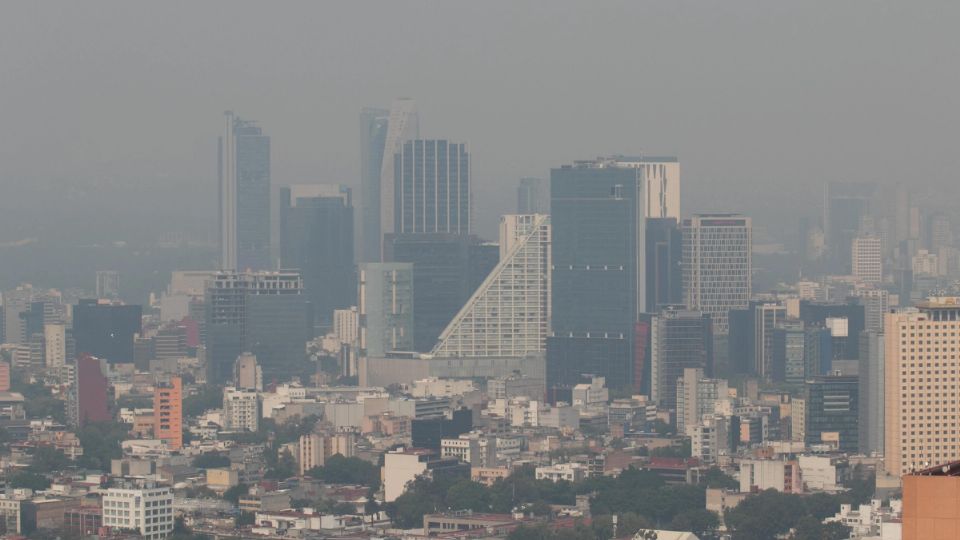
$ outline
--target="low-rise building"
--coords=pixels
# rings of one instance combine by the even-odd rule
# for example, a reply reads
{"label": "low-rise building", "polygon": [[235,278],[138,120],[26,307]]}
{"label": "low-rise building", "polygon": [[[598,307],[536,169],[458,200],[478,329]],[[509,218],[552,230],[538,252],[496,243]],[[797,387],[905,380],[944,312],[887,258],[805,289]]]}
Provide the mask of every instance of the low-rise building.
{"label": "low-rise building", "polygon": [[102,501],[103,525],[115,529],[125,529],[138,531],[141,536],[147,540],[154,540],[167,537],[174,527],[173,504],[173,495],[170,487],[145,487],[143,488],[110,488],[104,493]]}
{"label": "low-rise building", "polygon": [[562,481],[577,482],[585,479],[588,475],[588,466],[578,463],[562,463],[543,467],[537,467],[535,471],[535,476],[537,480],[548,480],[554,482]]}

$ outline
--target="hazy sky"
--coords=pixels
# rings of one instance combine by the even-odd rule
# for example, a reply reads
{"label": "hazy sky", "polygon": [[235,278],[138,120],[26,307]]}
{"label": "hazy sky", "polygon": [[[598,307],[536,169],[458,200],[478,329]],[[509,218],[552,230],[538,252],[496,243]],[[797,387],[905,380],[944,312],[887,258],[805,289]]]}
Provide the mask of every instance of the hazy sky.
{"label": "hazy sky", "polygon": [[30,235],[39,223],[82,223],[88,214],[108,224],[141,218],[161,229],[177,230],[187,216],[206,211],[205,224],[215,216],[216,144],[225,108],[259,121],[273,139],[273,183],[334,182],[358,184],[358,113],[362,106],[387,106],[395,96],[415,97],[421,112],[421,135],[465,140],[471,144],[479,229],[490,237],[498,214],[513,210],[515,181],[522,176],[547,176],[551,166],[608,153],[676,154],[681,158],[685,212],[706,209],[744,210],[772,220],[784,203],[795,216],[801,203],[816,203],[825,180],[872,180],[954,188],[960,168],[959,7],[956,2],[578,1],[535,2],[321,2],[4,2],[0,7],[0,214],[1,240]]}

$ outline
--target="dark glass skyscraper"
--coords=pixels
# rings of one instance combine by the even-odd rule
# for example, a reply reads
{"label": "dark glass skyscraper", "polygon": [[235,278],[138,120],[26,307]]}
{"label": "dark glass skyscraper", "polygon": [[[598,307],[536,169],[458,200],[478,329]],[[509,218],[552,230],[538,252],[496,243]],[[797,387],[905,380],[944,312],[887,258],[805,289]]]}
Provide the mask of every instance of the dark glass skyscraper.
{"label": "dark glass skyscraper", "polygon": [[492,250],[480,243],[476,237],[463,234],[450,234],[435,233],[388,235],[385,239],[385,257],[388,262],[413,263],[413,295],[414,349],[426,353],[432,349],[446,326],[453,318],[498,261]]}
{"label": "dark glass skyscraper", "polygon": [[683,304],[682,260],[682,233],[676,218],[648,218],[646,222],[646,311],[654,313],[667,306]]}
{"label": "dark glass skyscraper", "polygon": [[700,312],[668,309],[653,318],[651,325],[651,399],[663,408],[675,408],[677,401],[677,380],[683,375],[684,368],[700,368],[708,376],[712,376],[713,364],[713,347],[712,324],[710,316]]}
{"label": "dark glass skyscraper", "polygon": [[250,352],[256,355],[266,377],[277,377],[285,380],[301,367],[305,357],[305,345],[312,333],[312,307],[303,293],[303,284],[299,274],[291,271],[273,272],[219,272],[208,282],[205,297],[206,319],[206,356],[210,382],[220,385],[232,376],[234,363],[241,352]]}
{"label": "dark glass skyscraper", "polygon": [[603,161],[590,161],[552,170],[550,187],[553,236],[552,336],[547,343],[547,374],[550,387],[579,383],[580,375],[589,373],[606,377],[607,384],[614,387],[627,387],[641,380],[634,377],[635,365],[634,344],[639,312],[645,307],[644,222],[642,211],[643,175],[642,169],[610,166]]}
{"label": "dark glass skyscraper", "polygon": [[395,157],[395,168],[394,231],[398,234],[421,233],[444,233],[469,234],[471,230],[471,208],[470,157],[465,143],[453,143],[446,140],[430,140],[416,139],[406,141]]}
{"label": "dark glass skyscraper", "polygon": [[134,359],[134,335],[141,333],[141,321],[142,311],[141,306],[113,304],[108,301],[88,299],[79,301],[73,310],[73,332],[76,343],[76,355],[89,355],[104,359],[111,363],[132,363]]}
{"label": "dark glass skyscraper", "polygon": [[220,194],[221,269],[250,269],[259,270],[271,268],[270,244],[271,238],[270,191],[270,140],[254,122],[243,120],[229,111],[225,113],[226,120],[225,133],[219,144]]}
{"label": "dark glass skyscraper", "polygon": [[807,382],[805,390],[806,421],[805,430],[805,444],[812,445],[828,443],[839,438],[839,451],[852,454],[859,450],[859,393],[858,377],[844,376],[829,376],[827,377],[817,377]]}
{"label": "dark glass skyscraper", "polygon": [[869,215],[871,202],[875,189],[874,184],[851,182],[828,182],[825,187],[825,199],[823,220],[828,262],[828,271],[839,274],[850,274],[852,259],[851,254],[853,238],[860,232],[863,219]]}
{"label": "dark glass skyscraper", "polygon": [[517,214],[549,214],[549,185],[547,181],[541,178],[528,178],[521,178],[519,184],[517,191]]}
{"label": "dark glass skyscraper", "polygon": [[356,305],[356,274],[354,268],[353,206],[350,189],[339,185],[296,185],[281,188],[280,217],[280,254],[282,268],[299,269],[303,279],[305,295],[313,305],[315,323],[320,330],[330,328],[333,323],[333,311]]}

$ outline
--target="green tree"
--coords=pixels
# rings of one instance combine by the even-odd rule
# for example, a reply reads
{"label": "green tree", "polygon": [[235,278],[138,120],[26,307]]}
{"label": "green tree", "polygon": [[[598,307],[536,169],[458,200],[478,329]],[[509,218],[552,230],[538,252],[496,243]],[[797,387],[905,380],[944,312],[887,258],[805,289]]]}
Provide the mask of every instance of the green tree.
{"label": "green tree", "polygon": [[670,523],[669,527],[671,530],[688,531],[702,537],[705,532],[715,530],[719,525],[719,521],[718,517],[715,513],[704,508],[692,508],[682,511],[674,516]]}
{"label": "green tree", "polygon": [[739,489],[739,482],[725,473],[719,467],[710,467],[700,479],[701,483],[706,485],[709,488],[734,489]]}
{"label": "green tree", "polygon": [[422,527],[423,516],[436,510],[433,500],[429,498],[422,497],[415,493],[409,491],[399,496],[393,503],[388,503],[386,509],[388,515],[399,528],[411,528]]}
{"label": "green tree", "polygon": [[8,486],[15,488],[27,488],[36,491],[47,489],[51,484],[50,480],[45,475],[30,471],[22,471],[14,474],[8,478]]}
{"label": "green tree", "polygon": [[346,458],[339,453],[326,459],[324,466],[309,470],[306,474],[332,484],[349,484],[362,485],[375,489],[379,488],[380,480],[380,473],[379,468],[367,461],[354,457]]}
{"label": "green tree", "polygon": [[235,523],[237,527],[241,527],[253,525],[255,522],[255,513],[243,511],[236,516]]}
{"label": "green tree", "polygon": [[241,483],[226,490],[223,494],[222,498],[230,502],[235,505],[237,505],[239,501],[240,497],[247,494],[249,489],[246,485]]}
{"label": "green tree", "polygon": [[839,523],[835,523],[823,524],[815,518],[811,516],[804,516],[798,520],[794,531],[789,540],[845,540],[849,538],[850,528]]}
{"label": "green tree", "polygon": [[40,446],[35,449],[32,458],[31,464],[29,468],[31,471],[39,473],[56,472],[67,468],[72,465],[71,460],[65,456],[63,452],[51,446]]}
{"label": "green tree", "polygon": [[183,409],[183,415],[191,417],[196,417],[202,415],[205,411],[221,407],[223,402],[223,388],[213,385],[206,385],[196,389],[196,392],[188,395],[184,397],[182,405]]}
{"label": "green tree", "polygon": [[478,512],[485,512],[490,510],[490,493],[484,486],[468,479],[464,479],[459,481],[451,486],[447,492],[445,500],[448,508],[452,510],[472,510]]}
{"label": "green tree", "polygon": [[90,423],[80,430],[78,434],[83,451],[83,456],[77,460],[79,465],[105,471],[110,471],[111,460],[122,457],[121,442],[128,437],[128,429],[126,425],[114,422],[101,422],[99,423]]}

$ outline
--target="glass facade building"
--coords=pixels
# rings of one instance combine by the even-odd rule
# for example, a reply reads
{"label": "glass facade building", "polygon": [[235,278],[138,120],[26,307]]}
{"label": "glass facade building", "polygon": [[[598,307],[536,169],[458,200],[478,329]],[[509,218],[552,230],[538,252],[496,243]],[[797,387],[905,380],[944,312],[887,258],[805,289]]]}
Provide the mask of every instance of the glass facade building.
{"label": "glass facade building", "polygon": [[271,268],[271,209],[270,140],[254,122],[241,119],[229,111],[225,113],[226,120],[225,135],[220,139],[219,152],[220,186],[220,212],[221,268],[229,270],[247,269],[260,270]]}
{"label": "glass facade building", "polygon": [[444,233],[469,234],[471,230],[471,206],[470,159],[466,144],[450,142],[446,140],[430,140],[416,139],[404,142],[401,149],[394,158],[395,189],[394,210],[394,232],[398,234],[423,233]]}

